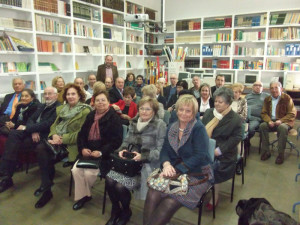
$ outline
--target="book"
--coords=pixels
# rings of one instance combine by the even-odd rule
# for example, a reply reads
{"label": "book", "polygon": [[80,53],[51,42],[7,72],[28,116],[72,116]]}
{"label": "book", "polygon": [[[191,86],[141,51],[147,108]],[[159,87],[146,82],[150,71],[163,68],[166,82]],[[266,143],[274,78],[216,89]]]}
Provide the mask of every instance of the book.
{"label": "book", "polygon": [[111,28],[105,27],[103,27],[103,38],[107,39],[111,39],[112,37],[111,32]]}

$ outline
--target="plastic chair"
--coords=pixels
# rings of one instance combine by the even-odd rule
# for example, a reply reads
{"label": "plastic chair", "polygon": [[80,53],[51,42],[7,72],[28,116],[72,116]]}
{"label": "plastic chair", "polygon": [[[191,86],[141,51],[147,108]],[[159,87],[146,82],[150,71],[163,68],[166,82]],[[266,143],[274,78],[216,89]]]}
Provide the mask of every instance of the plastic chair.
{"label": "plastic chair", "polygon": [[[201,223],[201,220],[203,204],[204,200],[206,196],[209,192],[210,191],[212,191],[213,203],[213,218],[215,218],[215,190],[214,185],[211,185],[202,196],[199,201],[197,207],[199,208],[198,213],[198,225],[202,224]],[[214,160],[214,152],[216,144],[216,141],[213,139],[209,139],[209,154],[213,163]]]}

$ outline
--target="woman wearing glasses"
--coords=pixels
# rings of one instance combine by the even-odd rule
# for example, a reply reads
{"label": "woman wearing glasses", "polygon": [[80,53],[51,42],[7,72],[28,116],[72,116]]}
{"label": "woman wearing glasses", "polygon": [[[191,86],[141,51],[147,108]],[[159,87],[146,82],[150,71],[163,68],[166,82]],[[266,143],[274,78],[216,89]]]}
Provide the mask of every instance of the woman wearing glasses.
{"label": "woman wearing glasses", "polygon": [[134,177],[130,177],[112,170],[106,176],[106,186],[108,194],[112,203],[111,217],[105,225],[125,225],[129,221],[132,214],[130,207],[131,195],[130,191],[134,190],[135,197],[139,199],[146,199],[147,189],[148,191],[146,183],[147,178],[154,169],[159,167],[159,157],[166,131],[166,125],[162,120],[158,118],[157,114],[159,106],[157,100],[148,96],[140,99],[138,106],[138,115],[131,121],[127,135],[118,151],[119,157],[124,158],[124,153],[128,152],[128,148],[129,144],[135,145],[133,150],[135,157],[132,159],[138,161],[143,161],[144,163],[140,174]]}

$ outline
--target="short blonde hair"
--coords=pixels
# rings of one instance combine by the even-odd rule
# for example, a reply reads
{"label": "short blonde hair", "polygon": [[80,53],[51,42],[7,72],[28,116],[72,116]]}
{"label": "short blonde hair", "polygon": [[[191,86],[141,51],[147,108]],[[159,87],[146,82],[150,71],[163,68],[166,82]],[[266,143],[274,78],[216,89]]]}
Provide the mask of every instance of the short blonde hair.
{"label": "short blonde hair", "polygon": [[139,101],[138,106],[138,110],[139,112],[139,108],[144,105],[144,104],[149,103],[149,104],[153,110],[154,111],[154,115],[156,115],[157,114],[159,109],[159,105],[158,101],[154,98],[151,98],[150,96],[146,96],[144,97]]}
{"label": "short blonde hair", "polygon": [[56,88],[57,86],[56,87],[57,83],[57,80],[61,78],[63,81],[65,85],[65,82],[62,76],[57,76],[53,78],[52,81],[52,86]]}
{"label": "short blonde hair", "polygon": [[231,89],[233,90],[234,89],[238,89],[238,90],[241,94],[244,90],[244,85],[240,83],[234,83],[233,85],[232,83]]}
{"label": "short blonde hair", "polygon": [[106,91],[106,88],[104,83],[100,81],[98,81],[94,83],[93,88],[93,92],[94,94],[101,91]]}
{"label": "short blonde hair", "polygon": [[162,84],[158,81],[157,82],[155,86],[157,87],[158,85],[160,89],[160,95],[163,96],[163,88],[164,88]]}
{"label": "short blonde hair", "polygon": [[143,95],[143,97],[145,96],[149,96],[151,98],[155,98],[156,100],[156,95],[157,89],[155,85],[153,84],[149,84],[151,85],[144,86],[141,91],[142,91]]}
{"label": "short blonde hair", "polygon": [[181,96],[180,96],[175,105],[175,110],[178,112],[179,107],[186,105],[192,105],[193,110],[193,114],[195,117],[198,111],[198,103],[196,99],[193,95],[185,94]]}

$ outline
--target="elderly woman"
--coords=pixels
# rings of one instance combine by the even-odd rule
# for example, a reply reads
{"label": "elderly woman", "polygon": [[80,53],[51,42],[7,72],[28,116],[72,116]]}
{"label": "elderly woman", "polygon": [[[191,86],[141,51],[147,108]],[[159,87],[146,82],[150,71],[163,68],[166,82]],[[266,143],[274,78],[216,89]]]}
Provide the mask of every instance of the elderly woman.
{"label": "elderly woman", "polygon": [[129,143],[139,147],[140,151],[135,149],[133,160],[144,162],[140,175],[134,177],[130,177],[114,171],[113,169],[107,174],[106,179],[107,191],[112,203],[111,217],[107,223],[108,224],[120,224],[124,225],[129,221],[132,214],[130,207],[131,196],[130,191],[134,189],[134,193],[138,199],[145,199],[147,191],[146,180],[152,171],[159,166],[159,157],[163,142],[166,130],[166,124],[157,116],[158,108],[158,101],[155,99],[148,96],[141,99],[138,105],[138,115],[131,121],[128,133],[121,146],[118,151],[121,158],[124,158],[125,154],[128,151]]}
{"label": "elderly woman", "polygon": [[247,101],[245,98],[241,98],[241,95],[244,89],[244,86],[240,83],[236,83],[232,85],[231,88],[232,89],[234,94],[234,98],[232,103],[231,106],[233,111],[240,115],[240,117],[244,120],[242,121],[246,121],[247,117]]}
{"label": "elderly woman", "polygon": [[177,99],[178,101],[179,92],[183,90],[188,90],[188,84],[185,80],[181,80],[176,83],[176,93],[172,95],[167,105],[167,108],[169,112],[172,112],[174,110]]}
{"label": "elderly woman", "polygon": [[[77,145],[77,137],[80,130],[87,116],[91,110],[91,106],[84,104],[85,100],[85,94],[81,88],[77,85],[71,83],[66,85],[63,94],[63,100],[67,103],[64,105],[62,105],[56,108],[56,112],[57,116],[55,121],[52,125],[50,129],[49,138],[48,142],[53,145],[66,145],[69,152],[69,163],[74,162],[78,154]],[[40,187],[35,191],[34,195],[38,196],[42,193],[44,194],[42,196],[35,205],[36,208],[40,208],[47,204],[52,197],[51,186],[53,185],[53,181],[55,173],[55,169],[53,160],[53,156],[47,147],[45,143],[41,143],[36,147],[38,155],[38,161],[41,173],[41,179],[42,181]]]}
{"label": "elderly woman", "polygon": [[214,108],[214,102],[212,98],[211,97],[210,89],[210,85],[206,83],[203,83],[200,87],[199,91],[200,93],[200,97],[196,100],[198,100],[200,116],[202,117],[207,109],[212,108]]}
{"label": "elderly woman", "polygon": [[125,81],[124,87],[129,87],[127,86],[133,87],[135,83],[135,76],[134,74],[130,72],[130,73],[127,74]]}
{"label": "elderly woman", "polygon": [[156,86],[157,90],[156,97],[159,103],[160,101],[161,105],[162,103],[165,109],[166,106],[166,100],[163,95],[163,85],[161,83],[157,82],[155,86]]}
{"label": "elderly woman", "polygon": [[58,98],[57,100],[62,104],[64,103],[63,96],[63,91],[65,86],[65,82],[62,76],[57,76],[52,79],[52,86],[56,88],[58,92]]}
{"label": "elderly woman", "polygon": [[[77,201],[73,206],[74,211],[75,210],[81,209],[87,201],[91,200],[91,188],[95,182],[100,171],[102,177],[105,177],[110,168],[109,158],[110,160],[110,153],[119,148],[122,142],[122,133],[123,131],[120,118],[113,108],[110,108],[109,103],[109,94],[105,91],[101,91],[94,94],[95,102],[95,110],[89,113],[78,135],[77,144],[80,158],[86,158],[99,159],[99,168],[101,169],[76,168],[78,160],[72,169],[75,185],[75,201]],[[101,164],[100,162],[101,157]]]}
{"label": "elderly woman", "polygon": [[[238,143],[242,140],[242,121],[239,115],[232,110],[231,105],[233,98],[233,94],[232,90],[224,87],[217,89],[214,94],[215,102],[214,104],[215,108],[208,109],[204,114],[202,121],[207,131],[208,136],[216,140],[215,158],[214,165],[215,189],[215,197],[216,205],[218,201],[220,185],[219,184],[231,178],[234,174],[236,165],[237,157],[237,147]],[[208,210],[212,210],[212,198],[206,206]]]}
{"label": "elderly woman", "polygon": [[[147,96],[151,98],[156,99],[157,88],[155,88],[157,87],[153,84],[145,86],[142,89],[143,97],[146,97]],[[159,118],[162,119],[164,118],[164,107],[162,103],[159,103],[159,107],[158,114]]]}
{"label": "elderly woman", "polygon": [[[182,174],[194,174],[189,176],[190,183],[199,181],[197,185],[189,187],[187,195],[166,194],[153,189],[149,188],[144,207],[144,225],[167,224],[178,209],[183,206],[193,209],[196,207],[200,199],[210,185],[213,180],[213,175],[211,166],[212,162],[209,153],[209,140],[205,128],[200,120],[195,119],[195,116],[198,110],[198,103],[194,96],[190,95],[183,95],[178,100],[175,107],[178,117],[178,121],[174,122],[168,129],[160,156],[160,164],[162,169],[161,176],[170,177],[175,176],[178,172]],[[204,180],[202,179],[206,176],[208,179]]]}
{"label": "elderly woman", "polygon": [[123,124],[128,126],[129,125],[129,121],[136,116],[137,112],[137,106],[135,102],[133,102],[133,99],[135,95],[135,91],[133,87],[125,87],[123,93],[123,100],[121,99],[117,102],[112,105],[112,106],[120,115],[122,123]]}

